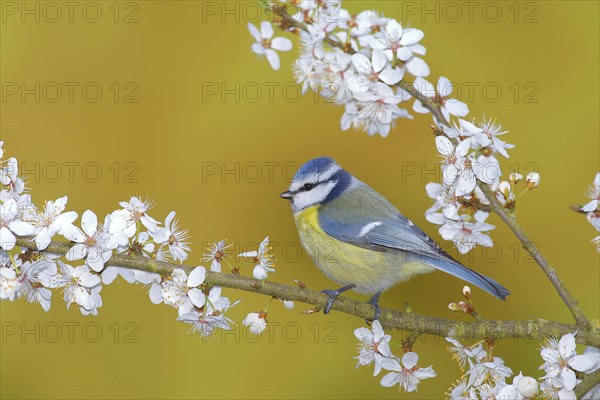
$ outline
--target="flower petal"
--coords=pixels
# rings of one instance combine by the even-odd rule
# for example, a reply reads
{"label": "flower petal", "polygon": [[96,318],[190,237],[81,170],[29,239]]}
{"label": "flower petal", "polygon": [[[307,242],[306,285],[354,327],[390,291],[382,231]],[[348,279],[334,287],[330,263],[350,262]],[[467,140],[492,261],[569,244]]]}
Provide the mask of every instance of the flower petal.
{"label": "flower petal", "polygon": [[405,65],[406,69],[413,75],[417,77],[424,77],[430,75],[430,70],[428,66],[425,61],[417,57],[413,57],[408,60]]}
{"label": "flower petal", "polygon": [[437,149],[439,153],[445,156],[447,156],[453,153],[454,151],[454,147],[452,143],[449,139],[444,136],[437,136],[435,139]]}
{"label": "flower petal", "polygon": [[78,280],[80,285],[89,288],[93,287],[101,283],[101,279],[98,275],[87,272],[85,272],[80,276]]}
{"label": "flower petal", "polygon": [[272,37],[274,32],[271,23],[267,21],[262,21],[261,24],[261,32],[262,38],[269,39]]}
{"label": "flower petal", "polygon": [[190,274],[187,280],[187,286],[190,287],[196,287],[204,283],[206,272],[205,268],[201,266],[199,266],[194,269]]}
{"label": "flower petal", "polygon": [[194,289],[189,290],[187,294],[193,305],[199,308],[203,307],[206,301],[206,297],[202,291],[196,288],[192,288]]}
{"label": "flower petal", "polygon": [[249,31],[252,36],[256,41],[256,42],[260,42],[262,41],[262,37],[260,32],[253,24],[249,22],[247,25]]}
{"label": "flower petal", "polygon": [[379,72],[383,70],[383,69],[387,63],[387,58],[382,50],[376,49],[374,49],[372,55],[372,67],[374,71],[375,72]]}
{"label": "flower petal", "polygon": [[352,55],[351,59],[352,63],[356,69],[360,74],[366,75],[370,75],[373,71],[370,61],[365,55],[358,53]]}
{"label": "flower petal", "polygon": [[569,366],[578,371],[584,372],[592,368],[596,364],[597,360],[593,358],[586,355],[577,355],[569,361]]}
{"label": "flower petal", "polygon": [[576,381],[576,377],[575,372],[568,368],[563,368],[561,372],[561,378],[566,389],[569,390],[573,390],[577,383]]}
{"label": "flower petal", "polygon": [[421,30],[413,28],[408,28],[403,31],[402,36],[400,40],[400,44],[404,46],[413,45],[417,43],[424,37],[424,33]]}
{"label": "flower petal", "polygon": [[402,363],[406,369],[411,369],[416,366],[418,362],[418,358],[419,358],[417,354],[413,352],[406,352],[402,358]]}
{"label": "flower petal", "polygon": [[380,384],[385,387],[391,387],[395,385],[398,382],[399,374],[395,372],[391,372],[387,374],[381,379]]}
{"label": "flower petal", "polygon": [[446,101],[444,107],[451,114],[459,117],[463,117],[469,114],[469,110],[468,106],[464,103],[456,99],[452,98],[447,100]]}
{"label": "flower petal", "polygon": [[83,231],[89,236],[93,236],[96,232],[98,224],[97,216],[94,212],[90,210],[86,210],[82,215],[81,224]]}
{"label": "flower petal", "polygon": [[393,85],[399,82],[403,77],[403,73],[399,70],[395,68],[386,68],[386,69],[382,71],[379,75],[379,79],[389,85]]}
{"label": "flower petal", "polygon": [[451,94],[453,90],[453,86],[451,82],[450,82],[448,78],[441,76],[438,80],[436,87],[437,88],[437,92],[443,97],[447,97]]}
{"label": "flower petal", "polygon": [[280,61],[279,56],[275,50],[271,49],[266,49],[265,52],[267,58],[271,66],[274,70],[279,70],[280,66]]}
{"label": "flower petal", "polygon": [[76,244],[70,249],[69,250],[66,255],[67,260],[72,261],[81,259],[85,257],[87,253],[87,249],[85,245],[81,244]]}
{"label": "flower petal", "polygon": [[575,339],[573,334],[569,333],[561,337],[559,342],[558,349],[560,353],[563,358],[569,358],[575,352],[576,344]]}
{"label": "flower petal", "polygon": [[292,41],[286,38],[282,37],[276,37],[278,38],[274,38],[271,42],[271,48],[272,48],[279,51],[288,51],[292,49]]}

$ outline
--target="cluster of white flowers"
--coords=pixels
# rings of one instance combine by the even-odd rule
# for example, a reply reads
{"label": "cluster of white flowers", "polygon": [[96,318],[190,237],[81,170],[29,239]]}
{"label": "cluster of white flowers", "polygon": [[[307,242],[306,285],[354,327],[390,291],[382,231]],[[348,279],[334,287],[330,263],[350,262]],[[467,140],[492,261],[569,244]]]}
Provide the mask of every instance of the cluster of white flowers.
{"label": "cluster of white flowers", "polygon": [[372,324],[372,330],[363,327],[355,329],[354,334],[360,342],[358,346],[359,350],[358,361],[357,366],[366,366],[374,364],[374,372],[373,376],[377,376],[382,370],[390,371],[379,380],[381,385],[387,387],[397,386],[407,392],[415,392],[420,381],[437,376],[431,366],[423,368],[417,366],[419,358],[415,352],[407,352],[400,358],[394,355],[391,351],[389,344],[392,336],[385,334],[380,322],[376,319]]}
{"label": "cluster of white flowers", "polygon": [[[306,30],[300,30],[302,47],[300,55],[293,66],[298,83],[302,84],[304,94],[310,88],[328,100],[346,108],[341,120],[341,126],[344,131],[351,127],[363,129],[371,135],[378,134],[386,137],[397,118],[412,118],[407,109],[397,106],[409,99],[409,95],[397,85],[407,73],[415,77],[429,76],[429,67],[421,57],[425,55],[426,49],[420,42],[424,35],[421,30],[402,26],[398,21],[384,17],[373,11],[364,11],[354,16],[341,7],[341,1],[299,1],[287,10],[298,10],[292,17],[293,21],[306,25]],[[281,37],[273,38],[273,28],[270,22],[262,21],[260,31],[252,24],[247,25],[256,42],[252,44],[252,49],[256,54],[265,55],[274,69],[279,69],[279,58],[275,50],[288,51],[293,46],[290,40]],[[271,6],[284,5],[287,1],[272,2]]]}
{"label": "cluster of white flowers", "polygon": [[[148,214],[153,204],[136,197],[120,204],[121,208],[107,215],[102,225],[93,211],[87,210],[82,214],[80,227],[73,225],[79,215],[73,211],[65,211],[68,200],[66,196],[53,201],[48,201],[39,209],[32,203],[30,194],[25,193],[25,184],[18,174],[18,161],[14,158],[3,161],[3,142],[0,142],[0,255],[0,299],[13,301],[20,298],[39,303],[46,312],[50,309],[52,289],[61,289],[67,308],[76,303],[83,315],[97,315],[103,301],[100,295],[103,285],[111,284],[119,275],[127,282],[148,285],[150,301],[157,304],[162,302],[178,309],[179,320],[193,324],[192,330],[205,335],[212,333],[216,328],[230,329],[230,320],[224,316],[225,311],[236,303],[231,304],[228,298],[221,296],[221,288],[203,285],[206,272],[203,266],[195,268],[188,277],[182,269],[174,269],[170,276],[163,277],[155,273],[109,265],[113,254],[132,254],[162,261],[171,260],[181,262],[187,259],[189,248],[187,231],[180,229],[174,210],[168,214],[163,225]],[[65,256],[65,261],[49,247],[52,240],[58,234],[73,244]],[[211,269],[220,270],[221,253],[226,246],[223,241],[212,245],[212,260],[205,254],[205,261],[212,261]],[[38,252],[33,252],[17,245],[17,237],[35,242]],[[76,262],[82,259],[82,265],[74,266],[65,262]]]}
{"label": "cluster of white flowers", "polygon": [[[428,183],[425,187],[430,198],[434,200],[433,206],[428,209],[425,214],[428,221],[440,225],[439,232],[444,239],[452,241],[462,255],[468,252],[478,245],[489,247],[494,245],[487,233],[495,227],[485,222],[490,214],[482,210],[482,206],[489,207],[489,202],[477,185],[477,181],[489,184],[496,193],[501,193],[505,183],[500,180],[502,173],[496,154],[508,157],[507,149],[514,147],[497,137],[507,132],[494,122],[484,118],[482,122],[473,121],[457,118],[451,127],[440,125],[440,135],[435,138],[435,142],[442,159],[442,183]],[[457,108],[452,107],[445,109],[442,105],[442,112],[454,115],[463,114],[466,108]],[[447,80],[441,78],[438,82],[438,94],[451,85]]]}
{"label": "cluster of white flowers", "polygon": [[[231,320],[225,316],[226,311],[237,304],[222,296],[221,287],[206,285],[205,280],[207,272],[203,266],[198,266],[187,274],[183,268],[176,268],[167,276],[140,270],[110,265],[111,257],[116,254],[143,256],[154,260],[182,262],[187,259],[189,250],[188,232],[181,229],[173,211],[168,214],[163,225],[149,214],[152,204],[137,197],[120,203],[121,208],[106,215],[101,225],[95,212],[87,210],[82,214],[80,227],[73,225],[79,215],[73,211],[66,211],[67,196],[45,203],[43,209],[38,209],[31,201],[31,196],[25,193],[25,183],[18,175],[18,163],[15,157],[3,162],[3,143],[0,141],[0,182],[2,186],[0,197],[0,297],[11,301],[23,297],[32,302],[39,302],[45,311],[50,310],[52,289],[62,289],[67,307],[76,304],[83,315],[97,315],[103,301],[100,295],[103,285],[109,285],[119,276],[129,283],[138,283],[148,286],[149,299],[155,304],[163,303],[178,310],[178,320],[192,325],[191,331],[207,337],[218,329],[231,330]],[[251,258],[254,265],[253,276],[261,281],[275,270],[268,236],[260,244],[257,250],[240,254],[241,257]],[[228,246],[225,239],[211,244],[202,261],[210,263],[210,271],[220,272]],[[52,254],[51,241],[57,234],[73,243],[64,258],[69,262],[81,261],[83,265],[73,266],[61,260],[60,254]],[[248,314],[244,322],[253,333],[259,334],[266,326],[266,312]],[[38,251],[34,252],[17,245],[17,238],[34,241]],[[282,300],[285,307],[291,309],[295,306],[292,301]]]}
{"label": "cluster of white flowers", "polygon": [[[581,211],[586,213],[588,220],[596,230],[600,232],[600,172],[598,172],[595,177],[593,184],[589,188],[587,195],[591,200],[585,205],[581,207]],[[600,235],[592,240],[597,246],[597,251],[600,252]]]}
{"label": "cluster of white flowers", "polygon": [[[451,389],[449,395],[453,400],[474,399],[487,399],[518,400],[540,398],[562,400],[572,400],[576,398],[573,390],[580,381],[576,379],[575,371],[589,374],[597,370],[600,366],[600,354],[597,348],[587,347],[582,355],[577,355],[575,348],[576,344],[574,334],[566,334],[560,340],[552,339],[548,340],[541,350],[541,355],[545,363],[539,368],[545,371],[546,375],[540,378],[540,382],[534,378],[522,375],[522,373],[514,377],[511,384],[505,382],[513,373],[500,357],[491,355],[491,350],[485,350],[482,341],[470,346],[464,345],[449,336],[445,339],[452,344],[447,347],[463,372],[468,367],[464,375]],[[596,398],[600,393],[588,393],[589,398]]]}

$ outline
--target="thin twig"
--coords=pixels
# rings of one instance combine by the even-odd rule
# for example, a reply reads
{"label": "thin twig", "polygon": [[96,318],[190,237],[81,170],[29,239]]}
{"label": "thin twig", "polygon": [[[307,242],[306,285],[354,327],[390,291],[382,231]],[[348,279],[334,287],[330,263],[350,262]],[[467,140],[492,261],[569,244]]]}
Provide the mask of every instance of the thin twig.
{"label": "thin twig", "polygon": [[[600,347],[600,337],[596,331],[562,323],[540,319],[517,321],[483,320],[476,322],[461,322],[411,313],[405,313],[382,308],[379,320],[386,328],[410,331],[416,334],[428,334],[444,337],[449,336],[457,339],[472,340],[479,338],[492,339],[525,339],[538,340],[550,336],[559,336],[579,330],[576,337],[578,343]],[[273,282],[258,280],[240,275],[207,271],[205,281],[208,285],[226,287],[276,297],[280,299],[297,301],[321,307],[326,304],[329,297],[322,293],[297,286],[285,285]],[[141,256],[121,254],[115,254],[106,265],[130,268],[157,273],[164,276],[170,275],[175,268],[180,268],[189,273],[194,267],[158,261]],[[340,296],[333,304],[333,309],[364,319],[373,319],[374,309],[372,305]],[[61,242],[52,242],[43,253],[66,255],[72,244]],[[18,238],[17,245],[36,252],[36,243],[28,239]]]}

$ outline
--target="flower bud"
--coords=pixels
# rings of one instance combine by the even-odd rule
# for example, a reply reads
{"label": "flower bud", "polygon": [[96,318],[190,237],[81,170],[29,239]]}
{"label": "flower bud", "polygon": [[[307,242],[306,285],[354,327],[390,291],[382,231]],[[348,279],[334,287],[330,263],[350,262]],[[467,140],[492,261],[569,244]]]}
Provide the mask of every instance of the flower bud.
{"label": "flower bud", "polygon": [[249,330],[252,334],[257,335],[261,334],[266,328],[267,322],[266,318],[267,314],[263,311],[259,313],[253,312],[254,313],[249,313],[246,317],[242,322],[244,326],[248,326]]}
{"label": "flower bud", "polygon": [[453,303],[449,303],[448,308],[452,311],[459,311],[460,309],[458,305],[456,303],[452,302]]}
{"label": "flower bud", "polygon": [[539,173],[535,172],[532,172],[526,175],[526,185],[528,190],[531,190],[539,185],[540,181],[540,177]]}
{"label": "flower bud", "polygon": [[517,173],[511,173],[509,176],[509,181],[513,184],[515,184],[519,182],[523,179],[523,176],[521,174]]}
{"label": "flower bud", "polygon": [[266,270],[259,265],[256,265],[253,270],[253,277],[258,280],[265,280],[268,276]]}
{"label": "flower bud", "polygon": [[469,286],[464,286],[462,290],[462,292],[463,296],[467,299],[471,299],[472,297],[472,295],[471,290]]}
{"label": "flower bud", "polygon": [[285,308],[290,309],[290,310],[294,308],[295,304],[293,301],[288,300],[284,300],[283,303]]}
{"label": "flower bud", "polygon": [[503,195],[506,200],[509,196],[511,191],[511,184],[507,181],[502,181],[499,185],[497,190]]}
{"label": "flower bud", "polygon": [[530,398],[534,397],[538,392],[538,382],[534,378],[526,376],[520,379],[517,384],[517,389],[520,394],[525,397]]}
{"label": "flower bud", "polygon": [[464,312],[464,313],[469,314],[474,311],[474,307],[472,304],[461,301],[458,304],[459,309]]}

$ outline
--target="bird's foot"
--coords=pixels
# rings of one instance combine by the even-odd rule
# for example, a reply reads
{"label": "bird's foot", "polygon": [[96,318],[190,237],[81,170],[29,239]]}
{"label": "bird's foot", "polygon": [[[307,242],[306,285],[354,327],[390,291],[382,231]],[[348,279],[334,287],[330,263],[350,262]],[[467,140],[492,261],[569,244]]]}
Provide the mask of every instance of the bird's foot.
{"label": "bird's foot", "polygon": [[321,292],[327,295],[328,296],[328,300],[323,310],[323,314],[328,314],[330,311],[334,302],[340,294],[348,290],[355,288],[355,284],[351,284],[344,287],[338,289],[332,290],[322,290]]}
{"label": "bird's foot", "polygon": [[[367,301],[367,303],[372,305],[373,306],[375,311],[375,315],[373,319],[373,321],[379,319],[379,317],[381,313],[381,309],[378,303],[380,297],[382,293],[381,291],[375,294],[371,299]],[[372,321],[366,320],[367,323],[370,323]]]}

